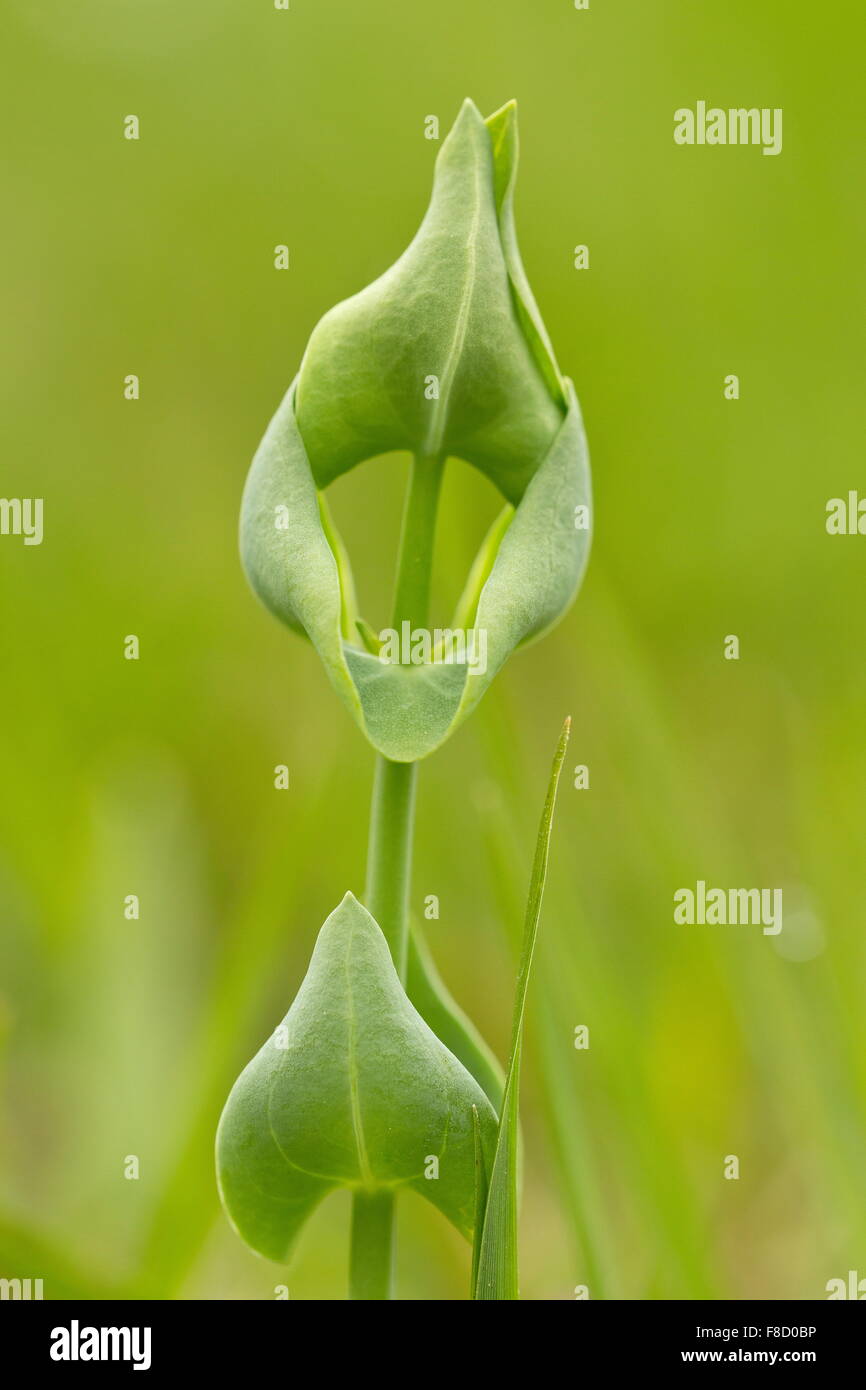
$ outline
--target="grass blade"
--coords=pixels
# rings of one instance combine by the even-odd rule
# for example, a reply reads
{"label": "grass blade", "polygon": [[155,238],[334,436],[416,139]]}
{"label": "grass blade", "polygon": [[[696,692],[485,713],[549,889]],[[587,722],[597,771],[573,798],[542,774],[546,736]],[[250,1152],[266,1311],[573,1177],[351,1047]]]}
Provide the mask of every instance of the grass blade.
{"label": "grass blade", "polygon": [[482,1230],[488,1195],[488,1183],[481,1136],[480,1123],[477,1107],[473,1105],[473,1129],[475,1152],[475,1213],[471,1279],[471,1290],[475,1289],[478,1276],[478,1268],[481,1246],[480,1234]]}
{"label": "grass blade", "polygon": [[519,1298],[517,1245],[517,1173],[519,1078],[525,1005],[547,872],[552,824],[558,784],[570,732],[570,718],[565,721],[553,762],[546,800],[539,827],[524,924],[522,951],[516,986],[511,1045],[503,1102],[483,1221],[476,1228],[476,1247],[473,1253],[472,1296],[478,1300],[515,1300]]}

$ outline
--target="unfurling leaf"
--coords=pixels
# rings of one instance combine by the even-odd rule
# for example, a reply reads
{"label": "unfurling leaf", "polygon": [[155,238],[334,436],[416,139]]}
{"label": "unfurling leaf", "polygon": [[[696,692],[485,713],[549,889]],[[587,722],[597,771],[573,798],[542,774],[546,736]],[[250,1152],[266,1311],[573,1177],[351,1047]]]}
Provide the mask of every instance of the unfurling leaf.
{"label": "unfurling leaf", "polygon": [[[439,153],[430,207],[409,249],[377,281],[327,313],[312,334],[301,368],[265,434],[250,471],[242,507],[241,548],[249,580],[265,604],[291,628],[310,637],[338,693],[372,744],[391,761],[414,761],[432,752],[470,712],[513,650],[543,633],[561,617],[577,592],[588,554],[591,510],[589,467],[580,411],[571,381],[561,376],[519,257],[512,208],[517,159],[516,115],[513,102],[485,121],[468,101]],[[509,506],[485,543],[452,626],[481,633],[487,650],[483,670],[457,651],[454,660],[398,664],[384,659],[369,628],[357,614],[347,558],[335,529],[320,505],[320,490],[356,464],[395,449],[430,459],[460,458],[489,476]],[[285,528],[273,526],[276,508],[289,519]]]}
{"label": "unfurling leaf", "polygon": [[307,975],[285,1019],[240,1076],[227,1100],[217,1134],[217,1173],[223,1204],[238,1234],[256,1251],[276,1261],[286,1260],[298,1231],[320,1200],[336,1186],[373,1193],[409,1186],[430,1199],[467,1238],[473,1234],[476,1185],[474,1106],[482,1145],[492,1156],[497,1117],[479,1085],[431,1031],[409,1001],[397,977],[384,936],[367,910],[349,893],[321,928]]}

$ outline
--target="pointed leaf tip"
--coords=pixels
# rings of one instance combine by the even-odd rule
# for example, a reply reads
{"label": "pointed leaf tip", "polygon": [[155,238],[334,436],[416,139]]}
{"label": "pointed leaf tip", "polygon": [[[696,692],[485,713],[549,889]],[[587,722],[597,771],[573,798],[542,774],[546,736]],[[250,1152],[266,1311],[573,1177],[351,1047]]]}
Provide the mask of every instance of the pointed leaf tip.
{"label": "pointed leaf tip", "polygon": [[[217,1138],[218,1185],[224,1206],[235,1229],[253,1249],[275,1260],[286,1260],[301,1226],[326,1194],[339,1186],[373,1193],[408,1185],[435,1204],[460,1231],[471,1237],[475,1221],[476,1153],[473,1106],[480,1120],[482,1145],[492,1158],[497,1116],[480,1086],[422,1019],[405,994],[378,923],[349,892],[320,930],[307,974],[288,1013],[235,1083],[220,1120]],[[432,1153],[440,1162],[437,1182],[425,1180],[425,1162]]]}

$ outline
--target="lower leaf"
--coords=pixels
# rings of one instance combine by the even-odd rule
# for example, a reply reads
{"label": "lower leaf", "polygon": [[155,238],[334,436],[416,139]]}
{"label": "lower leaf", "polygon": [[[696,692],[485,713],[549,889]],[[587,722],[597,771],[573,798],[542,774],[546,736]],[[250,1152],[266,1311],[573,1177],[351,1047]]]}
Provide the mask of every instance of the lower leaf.
{"label": "lower leaf", "polygon": [[468,1238],[474,1234],[476,1180],[473,1106],[477,1112],[481,1147],[492,1157],[497,1123],[495,1112],[479,1084],[425,1023],[400,985],[384,936],[369,912],[349,893],[322,926],[305,980],[283,1021],[235,1083],[222,1115],[217,1136],[217,1178],[225,1210],[238,1233],[255,1251],[275,1260],[285,1260],[301,1227],[322,1198],[337,1186],[374,1193],[409,1185],[433,1203]]}

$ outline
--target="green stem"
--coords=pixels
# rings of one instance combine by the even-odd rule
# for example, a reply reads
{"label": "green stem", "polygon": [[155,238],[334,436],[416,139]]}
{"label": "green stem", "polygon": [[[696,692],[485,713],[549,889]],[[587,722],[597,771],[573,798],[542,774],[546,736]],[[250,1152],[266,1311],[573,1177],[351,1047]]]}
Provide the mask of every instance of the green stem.
{"label": "green stem", "polygon": [[377,760],[374,779],[365,899],[367,907],[385,935],[399,978],[405,984],[408,946],[409,902],[417,764],[392,762],[379,755]]}
{"label": "green stem", "polygon": [[394,1200],[391,1191],[373,1193],[357,1192],[353,1197],[350,1251],[350,1289],[352,1300],[389,1300],[392,1295],[393,1265],[393,1230]]}
{"label": "green stem", "polygon": [[418,455],[413,459],[403,519],[393,606],[393,627],[398,628],[403,621],[409,621],[413,627],[423,628],[428,618],[436,518],[444,464],[441,458]]}
{"label": "green stem", "polygon": [[[417,764],[393,762],[379,755],[375,768],[365,898],[367,907],[385,935],[399,978],[405,983],[408,952],[409,907]],[[393,628],[408,620],[413,628],[423,628],[428,618],[436,519],[443,469],[443,459],[420,456],[413,459],[402,527],[393,608]],[[358,1193],[353,1198],[350,1268],[350,1298],[355,1299],[388,1299],[392,1282],[394,1198],[392,1193]]]}

